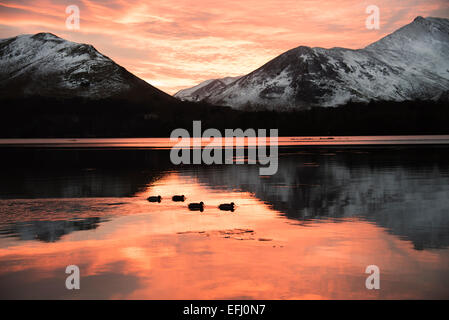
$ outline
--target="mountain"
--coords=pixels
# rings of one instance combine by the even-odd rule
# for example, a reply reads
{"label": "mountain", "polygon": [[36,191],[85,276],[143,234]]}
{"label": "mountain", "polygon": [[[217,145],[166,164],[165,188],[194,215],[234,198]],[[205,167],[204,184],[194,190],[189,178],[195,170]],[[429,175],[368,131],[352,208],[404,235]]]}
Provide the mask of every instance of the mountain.
{"label": "mountain", "polygon": [[93,100],[104,99],[119,99],[137,102],[148,102],[152,104],[163,104],[175,102],[174,98],[150,85],[141,79],[135,76],[106,56],[100,53],[92,45],[70,42],[50,33],[39,33],[34,35],[21,35],[16,37],[0,40],[0,95],[4,98],[20,98],[34,96],[57,98],[85,98]]}
{"label": "mountain", "polygon": [[220,79],[215,79],[207,80],[194,87],[178,91],[174,96],[175,97],[181,100],[188,101],[201,101],[208,97],[211,92],[217,91],[223,89],[228,85],[232,83],[241,78],[241,77],[228,77]]}
{"label": "mountain", "polygon": [[413,22],[363,49],[356,50],[341,48],[326,49],[322,48],[301,46],[288,51],[254,71],[228,84],[219,86],[210,86],[213,82],[203,82],[196,90],[186,89],[175,95],[183,100],[200,100],[219,105],[225,105],[240,109],[249,107],[275,109],[279,110],[291,108],[307,108],[311,106],[337,106],[351,101],[356,102],[381,101],[434,100],[448,96],[449,88],[449,20],[441,18],[427,18],[417,17]]}

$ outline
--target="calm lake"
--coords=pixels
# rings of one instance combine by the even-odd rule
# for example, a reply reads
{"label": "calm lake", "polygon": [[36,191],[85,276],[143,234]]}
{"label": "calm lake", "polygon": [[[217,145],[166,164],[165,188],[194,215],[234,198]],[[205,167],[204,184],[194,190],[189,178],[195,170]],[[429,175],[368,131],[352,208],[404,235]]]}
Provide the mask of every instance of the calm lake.
{"label": "calm lake", "polygon": [[[0,299],[288,299],[449,299],[449,136],[386,136],[380,137],[280,137],[278,172],[272,176],[259,176],[259,165],[171,165],[168,149],[174,144],[165,138],[139,139],[0,139],[0,153],[5,164],[0,168]],[[66,290],[67,265],[78,265],[81,275],[81,290]],[[380,268],[380,290],[367,290],[365,268],[374,264]],[[188,203],[202,201],[206,204],[203,212],[189,211]],[[217,205],[231,202],[237,204],[234,212],[220,211]],[[146,200],[149,195],[162,195],[161,203],[151,203]],[[186,195],[186,202],[173,202],[171,197],[176,194]]]}

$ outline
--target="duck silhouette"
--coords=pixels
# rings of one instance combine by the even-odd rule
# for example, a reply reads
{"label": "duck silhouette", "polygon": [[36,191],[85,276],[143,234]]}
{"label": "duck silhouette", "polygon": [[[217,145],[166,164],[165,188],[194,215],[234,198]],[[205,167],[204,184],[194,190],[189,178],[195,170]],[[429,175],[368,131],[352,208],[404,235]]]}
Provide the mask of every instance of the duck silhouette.
{"label": "duck silhouette", "polygon": [[202,202],[198,203],[190,203],[188,206],[189,210],[194,211],[199,211],[203,212],[204,210],[204,203]]}
{"label": "duck silhouette", "polygon": [[159,194],[158,196],[151,196],[146,199],[150,202],[158,202],[160,203],[162,198]]}
{"label": "duck silhouette", "polygon": [[184,202],[185,200],[185,196],[183,195],[176,195],[172,197],[172,201],[179,202]]}
{"label": "duck silhouette", "polygon": [[234,202],[230,202],[232,203],[221,204],[219,205],[219,209],[223,211],[229,211],[233,212],[235,210],[235,206]]}

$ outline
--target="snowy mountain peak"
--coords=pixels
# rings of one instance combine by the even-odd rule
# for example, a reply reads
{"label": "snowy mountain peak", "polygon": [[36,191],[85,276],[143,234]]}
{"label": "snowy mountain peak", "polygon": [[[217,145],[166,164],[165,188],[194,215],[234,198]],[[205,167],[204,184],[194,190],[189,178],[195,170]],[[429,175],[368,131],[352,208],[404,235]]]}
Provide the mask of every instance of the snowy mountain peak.
{"label": "snowy mountain peak", "polygon": [[354,50],[336,47],[331,49],[301,46],[287,51],[256,70],[224,86],[201,86],[199,95],[196,90],[183,90],[182,100],[202,100],[215,104],[226,105],[236,108],[252,107],[273,109],[306,108],[313,106],[335,106],[346,103],[350,100],[364,102],[372,100],[397,101],[420,99],[437,99],[445,95],[449,90],[449,19],[417,17],[409,24],[363,49]]}
{"label": "snowy mountain peak", "polygon": [[242,77],[227,77],[220,79],[212,79],[204,81],[194,87],[178,91],[174,96],[175,97],[181,100],[192,101],[199,101],[203,100],[207,97],[210,92],[223,88],[241,78]]}
{"label": "snowy mountain peak", "polygon": [[32,35],[32,38],[38,40],[48,41],[55,40],[64,41],[63,39],[51,33],[47,33],[43,32],[42,33],[38,33],[34,35]]}
{"label": "snowy mountain peak", "polygon": [[33,35],[27,34],[0,40],[0,91],[3,97],[16,97],[37,95],[55,97],[83,97],[91,99],[98,99],[114,97],[140,99],[158,97],[158,99],[173,100],[170,96],[155,88],[133,75],[106,56],[97,51],[92,45],[72,42],[61,38],[51,33],[38,33]]}

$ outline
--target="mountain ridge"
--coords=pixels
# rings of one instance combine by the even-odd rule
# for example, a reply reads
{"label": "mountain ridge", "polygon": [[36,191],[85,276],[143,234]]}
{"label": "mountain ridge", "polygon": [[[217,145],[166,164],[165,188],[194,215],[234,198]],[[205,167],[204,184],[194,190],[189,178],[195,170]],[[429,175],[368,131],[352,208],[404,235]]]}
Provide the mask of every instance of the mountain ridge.
{"label": "mountain ridge", "polygon": [[95,100],[102,99],[119,99],[142,102],[168,103],[175,102],[174,98],[134,75],[108,57],[99,52],[91,44],[78,43],[66,40],[51,33],[42,32],[35,34],[25,34],[0,40],[0,92],[4,98],[36,96],[59,98],[73,98],[77,97]]}
{"label": "mountain ridge", "polygon": [[[209,92],[202,92],[203,98],[198,100],[213,104],[230,106],[240,110],[249,107],[259,109],[267,108],[276,110],[306,108],[313,106],[337,106],[352,101],[358,102],[381,101],[403,101],[420,99],[427,100],[435,100],[445,96],[449,90],[449,20],[442,18],[424,18],[419,16],[411,23],[400,28],[394,32],[361,49],[349,49],[338,47],[328,49],[317,47],[298,46],[283,53],[250,73],[223,87]],[[183,100],[197,101],[188,96],[184,96]]]}
{"label": "mountain ridge", "polygon": [[222,88],[241,78],[241,75],[236,77],[228,77],[217,79],[212,79],[204,81],[194,87],[181,90],[174,94],[173,96],[181,100],[194,101],[200,101],[207,97],[208,93],[209,92],[218,88]]}

